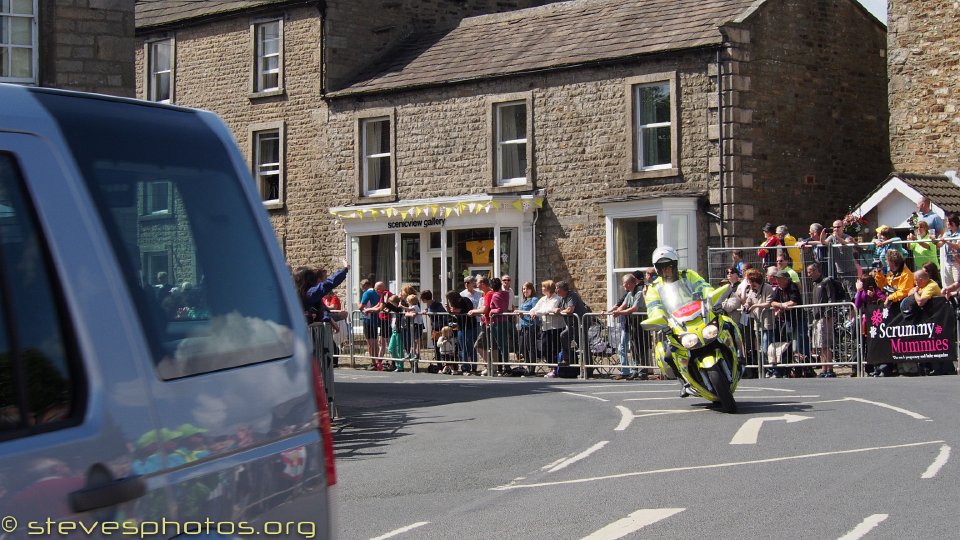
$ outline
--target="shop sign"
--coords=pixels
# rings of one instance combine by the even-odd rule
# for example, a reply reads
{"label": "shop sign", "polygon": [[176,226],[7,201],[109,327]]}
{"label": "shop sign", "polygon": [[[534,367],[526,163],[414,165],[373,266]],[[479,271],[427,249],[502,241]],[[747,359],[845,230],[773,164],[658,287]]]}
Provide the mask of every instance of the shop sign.
{"label": "shop sign", "polygon": [[411,228],[430,227],[437,226],[441,227],[445,224],[446,218],[429,218],[431,219],[411,220],[404,220],[387,222],[387,229],[404,228]]}

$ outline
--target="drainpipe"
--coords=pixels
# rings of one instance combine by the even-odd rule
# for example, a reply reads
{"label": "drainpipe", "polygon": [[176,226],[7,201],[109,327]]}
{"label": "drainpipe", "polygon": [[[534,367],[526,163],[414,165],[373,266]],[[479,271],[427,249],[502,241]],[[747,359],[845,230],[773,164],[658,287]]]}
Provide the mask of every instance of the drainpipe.
{"label": "drainpipe", "polygon": [[721,57],[723,46],[717,48],[716,55],[717,81],[718,113],[717,111],[718,123],[718,145],[719,167],[719,193],[720,239],[721,248],[726,248],[726,232],[724,194],[724,171],[725,167],[724,158],[724,151],[723,94],[721,64]]}
{"label": "drainpipe", "polygon": [[318,0],[317,7],[320,17],[320,25],[321,29],[320,44],[321,51],[320,58],[319,74],[320,80],[320,94],[321,98],[325,97],[327,92],[326,77],[326,66],[327,48],[326,44],[327,26],[327,6],[325,0]]}

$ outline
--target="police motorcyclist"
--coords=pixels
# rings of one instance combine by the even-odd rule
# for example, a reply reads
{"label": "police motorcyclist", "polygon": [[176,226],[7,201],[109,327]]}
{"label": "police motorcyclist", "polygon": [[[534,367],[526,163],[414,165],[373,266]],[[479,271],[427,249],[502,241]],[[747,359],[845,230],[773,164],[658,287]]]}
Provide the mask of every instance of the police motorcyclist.
{"label": "police motorcyclist", "polygon": [[[689,269],[679,270],[678,265],[679,258],[676,250],[669,246],[660,246],[653,252],[652,261],[658,273],[658,277],[647,290],[645,297],[648,318],[666,317],[659,291],[660,286],[680,280],[684,283],[696,299],[706,300],[712,292],[712,288],[707,281],[694,271]],[[681,397],[686,397],[693,394],[689,384],[684,381],[679,375],[680,372],[673,358],[672,350],[666,349],[664,360],[668,363],[683,386],[681,390]]]}

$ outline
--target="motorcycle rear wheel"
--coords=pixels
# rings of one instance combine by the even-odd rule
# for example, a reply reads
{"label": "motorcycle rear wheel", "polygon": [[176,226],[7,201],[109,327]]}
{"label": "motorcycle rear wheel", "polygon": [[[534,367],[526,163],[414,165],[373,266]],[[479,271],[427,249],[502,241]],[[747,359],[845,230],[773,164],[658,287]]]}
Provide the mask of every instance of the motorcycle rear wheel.
{"label": "motorcycle rear wheel", "polygon": [[720,372],[719,366],[714,366],[714,368],[705,371],[705,373],[713,389],[715,394],[719,399],[723,411],[732,414],[737,412],[737,405],[731,392],[730,385],[723,373]]}

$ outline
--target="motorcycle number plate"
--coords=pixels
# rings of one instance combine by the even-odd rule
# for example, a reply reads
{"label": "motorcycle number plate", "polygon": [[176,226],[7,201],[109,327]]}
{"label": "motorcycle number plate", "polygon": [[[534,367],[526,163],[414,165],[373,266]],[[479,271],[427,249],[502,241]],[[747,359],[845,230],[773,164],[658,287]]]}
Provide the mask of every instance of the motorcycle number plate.
{"label": "motorcycle number plate", "polygon": [[682,320],[693,315],[700,313],[702,309],[702,301],[696,301],[685,305],[676,310],[671,314],[676,318]]}

